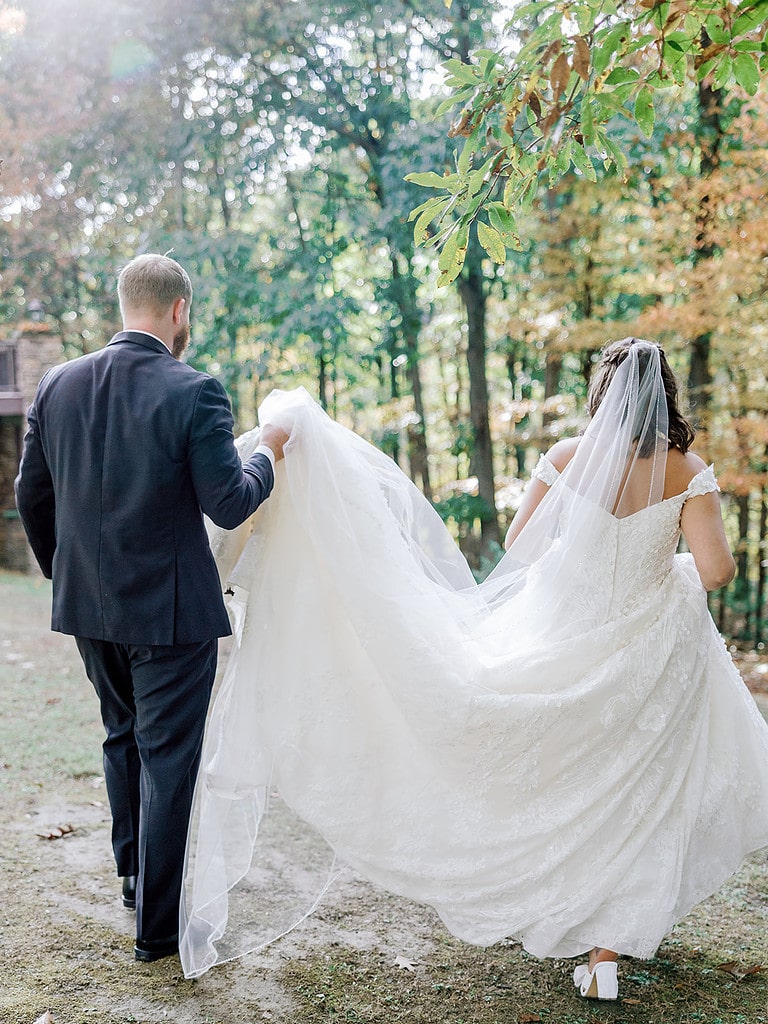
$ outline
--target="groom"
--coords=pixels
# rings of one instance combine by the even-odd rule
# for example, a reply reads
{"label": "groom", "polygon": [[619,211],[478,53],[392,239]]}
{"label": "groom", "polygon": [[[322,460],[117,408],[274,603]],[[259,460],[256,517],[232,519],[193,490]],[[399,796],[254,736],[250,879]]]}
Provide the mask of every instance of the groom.
{"label": "groom", "polygon": [[179,361],[189,341],[192,291],[189,276],[175,260],[151,253],[133,259],[119,274],[118,293],[124,328],[101,350],[52,369],[43,377],[30,410],[22,460],[16,483],[16,501],[31,546],[45,576],[53,580],[52,629],[73,635],[100,702],[105,731],[104,772],[113,819],[112,842],[125,905],[137,909],[135,959],[149,962],[173,954],[178,949],[178,913],[186,835],[208,701],[216,671],[217,638],[232,632],[203,522],[203,512],[222,528],[236,528],[269,496],[287,435],[278,428],[265,426],[256,453],[243,465],[234,446],[232,413],[222,384]]}

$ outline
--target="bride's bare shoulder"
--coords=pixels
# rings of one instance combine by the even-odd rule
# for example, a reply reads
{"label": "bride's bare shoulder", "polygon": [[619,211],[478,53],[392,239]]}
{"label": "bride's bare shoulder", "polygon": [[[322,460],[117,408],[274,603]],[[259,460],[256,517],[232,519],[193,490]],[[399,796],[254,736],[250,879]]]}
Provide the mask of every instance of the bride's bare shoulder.
{"label": "bride's bare shoulder", "polygon": [[664,493],[666,498],[681,493],[686,490],[692,479],[707,466],[706,462],[696,454],[690,451],[684,454],[676,449],[669,449],[667,457]]}
{"label": "bride's bare shoulder", "polygon": [[546,454],[546,458],[554,465],[558,472],[562,472],[563,470],[573,457],[579,444],[580,438],[576,437],[574,438],[567,438],[559,441],[550,448]]}

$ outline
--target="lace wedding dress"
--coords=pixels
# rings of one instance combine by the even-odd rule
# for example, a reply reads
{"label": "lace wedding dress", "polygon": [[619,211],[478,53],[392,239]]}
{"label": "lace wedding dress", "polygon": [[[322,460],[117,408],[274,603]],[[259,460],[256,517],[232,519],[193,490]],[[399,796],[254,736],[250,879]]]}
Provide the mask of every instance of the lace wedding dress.
{"label": "lace wedding dress", "polygon": [[[303,917],[340,861],[394,893],[431,905],[454,935],[481,946],[512,936],[537,956],[575,956],[596,945],[647,958],[674,924],[736,870],[747,853],[768,844],[768,730],[715,629],[691,555],[675,555],[683,503],[718,487],[711,467],[697,474],[685,492],[622,517],[613,514],[615,488],[605,508],[571,476],[569,485],[544,457],[535,472],[563,502],[521,556],[513,552],[480,588],[432,509],[386,456],[330,420],[305,394],[273,394],[261,421],[291,420],[292,436],[271,497],[248,526],[233,534],[213,532],[213,549],[235,592],[236,645],[212,708],[198,784],[182,908],[182,961],[188,977],[269,941]],[[285,804],[298,819],[273,833],[271,819]],[[564,542],[577,519],[581,524],[577,544]],[[245,454],[257,436],[241,441]]]}

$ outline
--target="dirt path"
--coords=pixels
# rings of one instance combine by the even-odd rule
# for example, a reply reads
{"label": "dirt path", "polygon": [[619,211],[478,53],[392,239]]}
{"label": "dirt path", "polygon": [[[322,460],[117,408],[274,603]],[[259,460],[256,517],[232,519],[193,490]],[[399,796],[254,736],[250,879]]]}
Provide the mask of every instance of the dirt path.
{"label": "dirt path", "polygon": [[[185,981],[176,957],[148,966],[133,961],[133,916],[120,905],[109,845],[109,816],[100,765],[101,730],[95,698],[83,676],[73,641],[48,631],[49,589],[42,580],[0,574],[0,1024],[31,1024],[49,1009],[56,1024],[160,1024],[218,1024],[354,1022],[369,1024],[493,1024],[542,1021],[548,1024],[768,1024],[768,985],[761,972],[743,973],[758,964],[768,965],[768,852],[753,856],[734,879],[675,929],[652,962],[626,960],[622,966],[622,1001],[614,1005],[584,1003],[568,982],[572,964],[566,961],[537,962],[511,943],[484,950],[465,946],[449,936],[430,910],[384,894],[351,876],[342,881],[308,922],[266,951],[212,970],[198,981]],[[765,713],[768,708],[766,658],[751,655],[744,664]],[[69,824],[74,831],[62,839],[42,839],[37,835]]]}

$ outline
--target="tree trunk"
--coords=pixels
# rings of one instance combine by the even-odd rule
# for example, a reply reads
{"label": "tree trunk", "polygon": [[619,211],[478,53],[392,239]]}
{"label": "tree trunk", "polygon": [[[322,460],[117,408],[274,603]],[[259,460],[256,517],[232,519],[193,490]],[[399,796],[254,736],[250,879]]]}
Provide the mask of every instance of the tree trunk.
{"label": "tree trunk", "polygon": [[[558,352],[553,352],[548,350],[545,359],[545,368],[544,395],[545,401],[555,396],[559,393],[560,385],[560,376],[562,365],[562,355]],[[555,418],[552,414],[544,413],[542,420],[543,426],[547,426]]]}
{"label": "tree trunk", "polygon": [[736,556],[737,572],[732,591],[737,614],[741,620],[737,629],[738,635],[745,637],[749,635],[750,604],[749,599],[750,586],[749,575],[749,539],[750,495],[737,495],[735,500],[738,508],[739,540]]}
{"label": "tree trunk", "polygon": [[408,427],[409,459],[412,479],[419,484],[425,496],[432,501],[432,491],[429,474],[428,453],[424,404],[418,353],[418,338],[421,320],[416,300],[415,283],[409,259],[405,254],[401,254],[407,265],[407,274],[401,274],[397,252],[392,248],[393,297],[401,318],[401,327],[404,350],[407,357],[406,370],[413,398],[416,421]]}
{"label": "tree trunk", "polygon": [[320,404],[324,411],[328,412],[328,395],[327,390],[328,386],[327,373],[327,365],[326,361],[324,341],[321,339],[319,344],[318,353],[318,388]]}
{"label": "tree trunk", "polygon": [[470,244],[464,269],[458,280],[459,293],[466,310],[468,327],[467,361],[469,380],[470,414],[474,443],[470,461],[471,471],[478,479],[478,494],[488,508],[481,521],[482,545],[485,553],[490,555],[493,544],[500,544],[500,533],[495,502],[495,487],[486,366],[486,311],[487,299],[482,268],[482,254],[478,242],[474,238]]}
{"label": "tree trunk", "polygon": [[758,644],[764,640],[766,570],[768,566],[768,552],[766,542],[766,532],[768,528],[768,492],[764,487],[761,492],[758,532],[758,569],[755,595],[753,628],[752,632],[754,643]]}
{"label": "tree trunk", "polygon": [[[699,175],[701,181],[706,183],[718,165],[720,146],[724,133],[720,115],[721,95],[713,91],[710,79],[706,79],[698,85],[698,120],[696,139],[701,153]],[[688,382],[688,400],[697,426],[705,429],[707,425],[712,379],[710,362],[711,332],[704,331],[691,340]],[[712,215],[711,198],[707,191],[701,198],[697,215],[697,228],[694,252],[694,266],[712,257],[714,249],[709,236],[709,225]],[[709,37],[703,31],[702,44],[709,45]]]}

